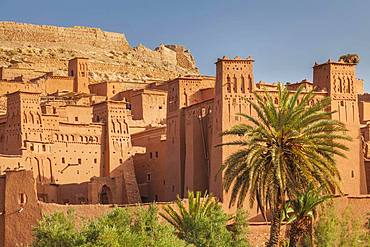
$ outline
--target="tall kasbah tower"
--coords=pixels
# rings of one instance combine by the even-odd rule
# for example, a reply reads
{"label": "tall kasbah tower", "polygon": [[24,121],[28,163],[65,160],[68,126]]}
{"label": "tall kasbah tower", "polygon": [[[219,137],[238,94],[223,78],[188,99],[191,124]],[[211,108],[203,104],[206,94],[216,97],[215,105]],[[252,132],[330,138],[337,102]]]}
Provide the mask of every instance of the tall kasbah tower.
{"label": "tall kasbah tower", "polygon": [[1,136],[0,147],[2,154],[21,155],[24,159],[24,168],[32,170],[38,182],[49,182],[53,181],[52,168],[52,156],[50,152],[50,138],[44,131],[43,126],[44,124],[41,112],[40,103],[40,93],[30,92],[24,92],[19,91],[7,94],[7,120],[5,126],[5,134]]}
{"label": "tall kasbah tower", "polygon": [[236,113],[243,113],[252,114],[250,105],[246,100],[253,98],[251,93],[255,88],[253,72],[253,64],[254,60],[250,57],[243,59],[237,56],[234,60],[224,57],[216,62],[216,79],[214,105],[212,142],[210,180],[210,192],[220,198],[224,206],[227,206],[229,201],[229,197],[222,188],[222,173],[220,172],[220,168],[229,155],[236,151],[234,149],[228,146],[217,147],[216,145],[230,141],[229,137],[221,136],[222,132],[229,129],[234,125],[240,122],[240,118]]}
{"label": "tall kasbah tower", "polygon": [[[104,140],[104,144],[102,147],[103,155],[102,160],[104,160],[101,165],[101,176],[114,178],[116,181],[120,180],[122,185],[121,189],[122,189],[122,201],[119,203],[137,203],[141,201],[138,187],[134,170],[133,160],[132,156],[135,154],[136,150],[132,147],[128,124],[127,121],[128,115],[128,111],[126,108],[126,102],[120,101],[105,101],[94,105],[93,108],[94,122],[100,122],[104,123],[105,129],[103,136]],[[115,201],[119,201],[117,198]]]}
{"label": "tall kasbah tower", "polygon": [[[40,106],[40,94],[38,93],[24,92],[18,91],[8,94],[7,95],[7,118],[5,135],[3,137],[2,143],[4,148],[3,153],[10,154],[23,154],[24,150],[28,149],[28,144],[35,142],[39,144],[46,140],[42,132],[42,120]],[[30,149],[34,149],[33,145]]]}
{"label": "tall kasbah tower", "polygon": [[86,58],[76,58],[69,60],[68,67],[68,76],[74,77],[73,90],[74,92],[85,93],[89,93],[88,84],[89,86],[88,69],[88,59]]}
{"label": "tall kasbah tower", "polygon": [[346,151],[347,159],[339,157],[337,159],[337,166],[340,172],[341,178],[341,184],[343,193],[347,193],[353,195],[362,194],[366,193],[366,184],[362,146],[360,134],[360,129],[358,105],[358,98],[357,85],[360,81],[356,77],[356,63],[335,62],[329,60],[325,63],[321,64],[315,64],[313,68],[313,84],[320,90],[325,90],[331,98],[331,111],[337,111],[333,114],[333,118],[342,122],[345,124],[349,131],[349,135],[353,138],[353,142],[346,142],[345,144],[349,147],[349,151]]}
{"label": "tall kasbah tower", "polygon": [[185,109],[189,106],[192,95],[201,89],[214,87],[214,81],[212,80],[193,77],[180,77],[167,82],[168,90],[167,98],[166,133],[166,146],[168,154],[165,165],[165,178],[163,182],[165,189],[165,201],[174,201],[178,195],[182,198],[187,196],[185,185],[185,167],[186,155],[185,128]]}

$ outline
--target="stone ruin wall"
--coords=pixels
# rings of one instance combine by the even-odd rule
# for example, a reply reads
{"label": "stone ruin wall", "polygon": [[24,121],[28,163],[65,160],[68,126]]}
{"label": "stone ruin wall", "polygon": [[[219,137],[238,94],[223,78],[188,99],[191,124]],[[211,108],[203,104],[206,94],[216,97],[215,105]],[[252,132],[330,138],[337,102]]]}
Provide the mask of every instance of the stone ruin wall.
{"label": "stone ruin wall", "polygon": [[99,47],[106,49],[128,49],[129,45],[124,35],[119,33],[107,32],[97,28],[84,27],[76,26],[68,28],[62,27],[43,25],[36,25],[12,22],[0,22],[0,35],[3,41],[26,43],[50,43],[51,45],[57,43],[64,43],[66,47],[72,47],[76,45]]}

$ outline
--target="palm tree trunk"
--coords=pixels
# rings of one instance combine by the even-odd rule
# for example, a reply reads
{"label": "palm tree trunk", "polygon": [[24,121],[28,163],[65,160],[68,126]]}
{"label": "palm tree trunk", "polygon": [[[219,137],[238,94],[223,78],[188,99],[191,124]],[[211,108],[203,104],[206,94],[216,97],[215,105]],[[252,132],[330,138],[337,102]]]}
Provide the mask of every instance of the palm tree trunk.
{"label": "palm tree trunk", "polygon": [[293,222],[291,225],[291,227],[289,233],[289,247],[296,247],[298,245],[300,237],[301,237],[301,233],[302,233],[298,226],[298,222]]}
{"label": "palm tree trunk", "polygon": [[272,220],[270,230],[270,238],[266,245],[266,247],[275,247],[279,245],[279,240],[281,224],[282,207],[280,203],[279,205],[275,206],[277,207],[273,210]]}

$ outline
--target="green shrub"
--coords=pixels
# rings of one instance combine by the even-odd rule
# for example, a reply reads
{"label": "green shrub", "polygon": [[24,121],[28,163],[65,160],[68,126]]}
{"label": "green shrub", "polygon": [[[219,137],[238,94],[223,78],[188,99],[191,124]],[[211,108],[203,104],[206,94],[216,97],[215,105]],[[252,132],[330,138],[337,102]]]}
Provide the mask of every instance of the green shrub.
{"label": "green shrub", "polygon": [[91,221],[83,225],[80,231],[75,229],[74,215],[69,212],[66,216],[62,213],[55,213],[48,216],[44,216],[37,226],[34,230],[35,240],[33,244],[34,247],[120,247],[134,247],[138,246],[153,247],[158,247],[187,246],[185,241],[181,240],[175,235],[173,227],[167,224],[161,224],[158,219],[158,213],[156,205],[152,205],[148,209],[140,208],[135,213],[131,213],[128,209],[122,208],[118,208],[113,210],[109,213],[102,217]]}
{"label": "green shrub", "polygon": [[346,247],[365,247],[370,246],[370,237],[364,228],[360,223],[358,219],[353,219],[350,208],[346,209],[342,217],[339,217],[337,213],[333,207],[328,207],[315,225],[315,231],[314,231],[317,247],[331,247],[335,246]]}
{"label": "green shrub", "polygon": [[179,223],[184,231],[180,233],[178,228],[176,232],[174,226],[158,219],[158,208],[153,204],[146,208],[142,207],[133,208],[117,208],[102,217],[86,222],[82,222],[80,229],[76,229],[75,224],[75,214],[70,211],[66,214],[58,212],[51,215],[44,216],[33,230],[35,238],[32,247],[139,247],[143,246],[148,247],[183,247],[187,246],[208,247],[249,247],[247,236],[247,214],[243,211],[238,211],[234,219],[234,223],[229,231],[227,227],[230,217],[223,211],[221,206],[217,203],[213,203],[213,198],[205,208],[198,208],[200,200],[191,207],[193,210],[182,219]]}
{"label": "green shrub", "polygon": [[37,226],[34,231],[35,240],[32,245],[34,247],[73,247],[78,246],[83,243],[83,239],[75,228],[74,214],[72,211],[68,211],[66,215],[60,212],[45,216],[40,220]]}
{"label": "green shrub", "polygon": [[248,215],[246,211],[239,209],[239,211],[238,209],[234,218],[234,222],[232,234],[233,240],[233,246],[238,247],[249,247],[250,245],[248,238],[248,223],[247,219]]}

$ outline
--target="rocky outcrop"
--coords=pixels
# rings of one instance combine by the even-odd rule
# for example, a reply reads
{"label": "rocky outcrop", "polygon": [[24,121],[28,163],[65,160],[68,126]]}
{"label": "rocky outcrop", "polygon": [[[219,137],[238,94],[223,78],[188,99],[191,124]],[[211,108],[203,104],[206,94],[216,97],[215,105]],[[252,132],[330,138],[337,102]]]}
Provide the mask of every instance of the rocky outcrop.
{"label": "rocky outcrop", "polygon": [[192,69],[194,68],[195,60],[189,50],[184,47],[185,46],[177,45],[166,45],[164,46],[176,52],[176,60],[178,65],[184,68]]}
{"label": "rocky outcrop", "polygon": [[92,81],[105,81],[109,80],[120,81],[139,81],[155,79],[169,79],[180,75],[195,74],[199,73],[192,55],[185,47],[178,45],[161,45],[157,48],[152,50],[142,45],[132,48],[126,39],[124,34],[104,31],[98,28],[82,27],[61,27],[41,25],[24,24],[12,22],[0,22],[0,66],[32,67],[32,68],[43,71],[52,71],[57,75],[66,75],[66,66],[69,59],[75,57],[86,57],[90,59],[90,77]]}

